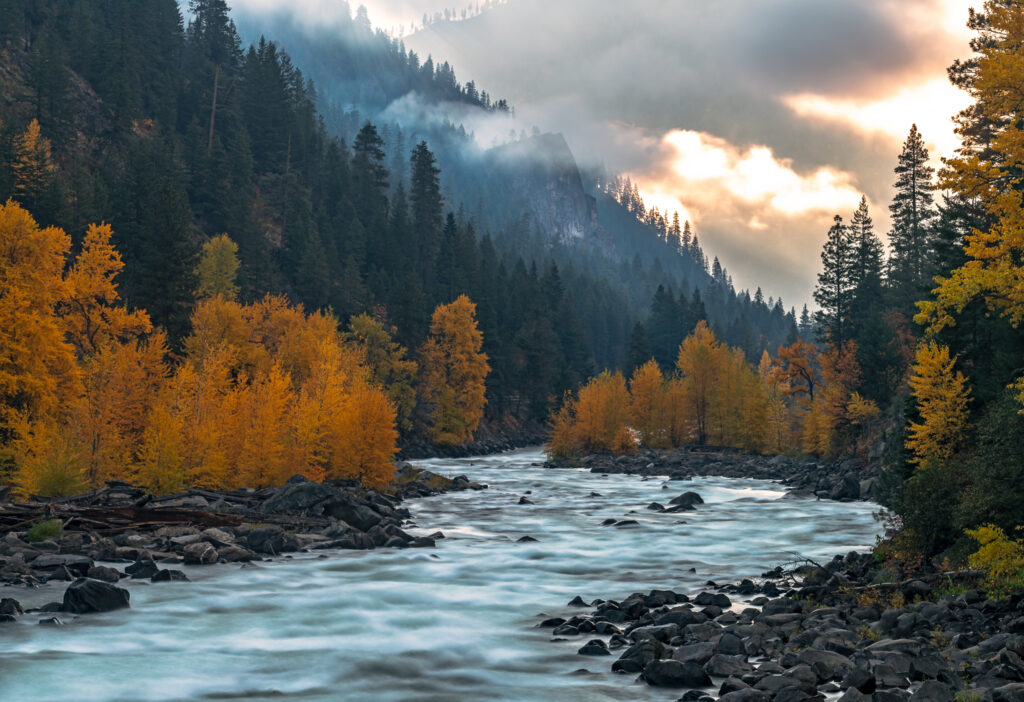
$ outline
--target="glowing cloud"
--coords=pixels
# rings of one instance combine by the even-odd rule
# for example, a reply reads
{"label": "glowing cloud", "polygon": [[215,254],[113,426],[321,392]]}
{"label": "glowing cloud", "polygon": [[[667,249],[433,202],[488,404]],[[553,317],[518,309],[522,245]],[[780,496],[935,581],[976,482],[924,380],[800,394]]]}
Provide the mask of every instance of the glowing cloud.
{"label": "glowing cloud", "polygon": [[667,173],[632,175],[646,200],[664,209],[679,209],[692,218],[711,217],[721,219],[722,215],[756,229],[763,229],[765,220],[783,216],[801,216],[813,213],[828,213],[855,207],[861,196],[850,174],[826,167],[804,174],[798,173],[789,159],[777,158],[769,147],[755,146],[743,150],[720,138],[705,133],[688,130],[674,130],[665,136],[663,142],[668,152],[669,166]]}
{"label": "glowing cloud", "polygon": [[945,77],[938,77],[931,80],[904,88],[888,96],[869,100],[831,97],[811,94],[784,95],[782,102],[801,117],[835,122],[849,126],[863,133],[881,133],[900,139],[905,138],[911,124],[916,123],[927,141],[939,153],[932,153],[933,157],[951,155],[959,145],[959,139],[952,130],[951,117],[970,104],[970,96],[951,85]]}

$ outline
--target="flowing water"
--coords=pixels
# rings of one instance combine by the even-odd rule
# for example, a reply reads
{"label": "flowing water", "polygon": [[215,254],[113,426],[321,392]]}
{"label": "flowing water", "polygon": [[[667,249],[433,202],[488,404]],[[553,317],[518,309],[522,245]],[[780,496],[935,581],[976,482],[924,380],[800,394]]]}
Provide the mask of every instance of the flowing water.
{"label": "flowing water", "polygon": [[[569,599],[616,598],[654,587],[696,592],[710,579],[725,582],[755,575],[799,555],[822,558],[872,544],[879,528],[867,503],[839,503],[787,497],[780,485],[763,481],[702,478],[681,482],[590,474],[582,470],[542,468],[540,452],[527,450],[487,458],[419,461],[431,470],[489,483],[490,490],[449,494],[408,502],[419,535],[441,530],[448,536],[435,549],[329,553],[328,558],[311,555],[248,567],[222,565],[188,570],[194,583],[131,583],[132,609],[78,618],[61,628],[38,626],[33,614],[0,629],[0,700],[43,702],[206,700],[672,700],[679,696],[610,673],[611,657],[587,658],[574,653],[588,639],[551,643],[550,630],[535,627],[543,616],[570,615]],[[652,501],[664,502],[687,490],[696,490],[707,502],[691,513],[659,514],[644,509]],[[630,527],[601,526],[602,520],[627,517],[640,523]],[[534,504],[517,504],[526,492]],[[517,543],[526,534],[538,542]]]}

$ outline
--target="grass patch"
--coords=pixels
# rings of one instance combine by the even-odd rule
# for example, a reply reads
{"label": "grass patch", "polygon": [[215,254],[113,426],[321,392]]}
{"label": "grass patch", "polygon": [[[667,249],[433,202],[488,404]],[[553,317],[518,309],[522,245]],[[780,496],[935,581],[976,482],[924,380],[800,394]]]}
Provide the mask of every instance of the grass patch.
{"label": "grass patch", "polygon": [[26,534],[26,540],[31,543],[36,543],[51,539],[60,539],[63,535],[63,523],[61,519],[51,519],[34,523],[28,530]]}

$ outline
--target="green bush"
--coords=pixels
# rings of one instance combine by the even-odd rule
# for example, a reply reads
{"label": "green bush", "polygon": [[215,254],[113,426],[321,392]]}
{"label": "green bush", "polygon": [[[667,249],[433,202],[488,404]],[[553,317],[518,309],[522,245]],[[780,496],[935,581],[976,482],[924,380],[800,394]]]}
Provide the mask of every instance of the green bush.
{"label": "green bush", "polygon": [[51,519],[34,523],[28,530],[26,536],[26,540],[31,543],[35,543],[51,539],[58,539],[62,537],[63,533],[63,522],[59,519]]}

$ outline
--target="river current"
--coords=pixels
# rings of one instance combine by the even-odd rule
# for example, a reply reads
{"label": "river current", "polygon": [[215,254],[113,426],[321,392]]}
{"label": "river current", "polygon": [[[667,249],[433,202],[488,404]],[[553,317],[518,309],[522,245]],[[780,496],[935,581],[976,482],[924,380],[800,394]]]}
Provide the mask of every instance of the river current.
{"label": "river current", "polygon": [[[24,702],[132,702],[200,700],[404,701],[499,700],[675,700],[679,692],[651,687],[609,672],[613,657],[591,658],[575,654],[588,637],[552,644],[550,630],[536,628],[544,616],[570,616],[569,599],[622,598],[634,591],[665,588],[694,593],[709,580],[725,582],[753,576],[799,555],[818,559],[871,545],[880,529],[869,503],[839,503],[787,496],[784,488],[772,482],[715,478],[675,481],[542,468],[538,449],[482,458],[421,460],[417,464],[448,475],[462,474],[491,486],[487,491],[449,494],[407,502],[416,524],[409,533],[445,532],[436,549],[331,552],[325,557],[303,554],[279,562],[186,569],[193,583],[130,583],[132,609],[69,620],[64,627],[39,626],[33,614],[0,629],[0,700]],[[658,514],[644,508],[690,490],[698,492],[707,503],[686,514]],[[601,526],[607,518],[638,520],[634,527]],[[534,504],[518,504],[524,494]],[[518,542],[526,534],[539,541]]]}

